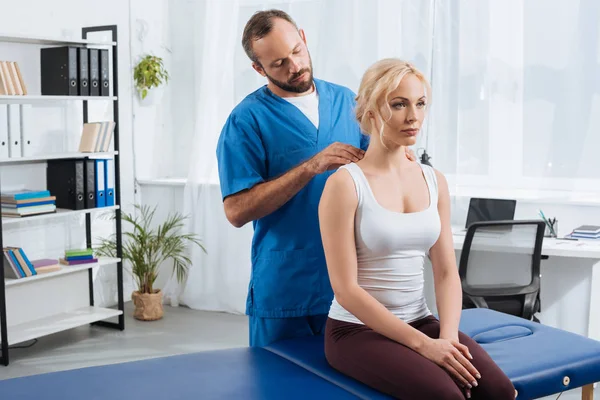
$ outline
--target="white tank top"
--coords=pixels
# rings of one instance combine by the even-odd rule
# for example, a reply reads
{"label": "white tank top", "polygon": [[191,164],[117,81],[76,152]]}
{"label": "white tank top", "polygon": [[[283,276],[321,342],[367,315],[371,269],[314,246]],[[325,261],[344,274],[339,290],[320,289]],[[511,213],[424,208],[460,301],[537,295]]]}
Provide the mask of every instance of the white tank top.
{"label": "white tank top", "polygon": [[[421,212],[407,213],[394,212],[386,209],[378,203],[362,170],[358,165],[352,163],[341,167],[347,170],[353,178],[358,198],[358,203],[355,215],[355,237],[358,267],[357,276],[359,285],[396,316],[406,322],[411,322],[427,316],[431,314],[425,300],[424,291],[424,262],[429,250],[436,242],[440,234],[441,224],[437,206],[438,194],[437,181],[434,170],[429,166],[420,164],[429,190],[430,205]],[[363,324],[355,316],[343,308],[334,297],[329,313],[329,318],[359,324]]]}

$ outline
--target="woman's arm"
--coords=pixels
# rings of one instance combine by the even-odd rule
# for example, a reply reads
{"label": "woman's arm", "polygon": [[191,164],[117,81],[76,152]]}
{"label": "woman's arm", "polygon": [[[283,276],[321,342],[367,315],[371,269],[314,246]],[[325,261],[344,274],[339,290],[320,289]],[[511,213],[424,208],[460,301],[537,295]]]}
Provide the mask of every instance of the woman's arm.
{"label": "woman's arm", "polygon": [[456,261],[451,228],[450,207],[450,199],[447,181],[443,175],[436,170],[438,186],[438,210],[441,222],[441,231],[439,239],[430,250],[430,256],[433,268],[436,301],[440,322],[440,338],[458,340],[458,330],[462,306],[462,289]]}
{"label": "woman's arm", "polygon": [[395,316],[385,307],[358,285],[357,278],[357,258],[355,245],[354,219],[358,201],[353,180],[347,171],[339,170],[330,176],[325,186],[319,206],[319,217],[321,233],[329,276],[336,299],[341,306],[355,316],[366,325],[375,331],[414,350],[419,351],[424,347],[429,338],[400,319]]}

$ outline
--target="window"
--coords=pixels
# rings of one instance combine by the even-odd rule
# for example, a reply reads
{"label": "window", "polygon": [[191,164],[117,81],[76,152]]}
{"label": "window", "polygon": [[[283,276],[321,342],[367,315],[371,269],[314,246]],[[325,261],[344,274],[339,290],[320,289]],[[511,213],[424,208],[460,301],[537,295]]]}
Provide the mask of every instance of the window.
{"label": "window", "polygon": [[499,189],[518,189],[538,191],[596,192],[600,197],[600,76],[600,3],[591,1],[562,2],[558,0],[508,1],[460,1],[436,1],[433,47],[433,74],[434,100],[429,118],[430,132],[428,151],[434,156],[433,163],[457,186]]}

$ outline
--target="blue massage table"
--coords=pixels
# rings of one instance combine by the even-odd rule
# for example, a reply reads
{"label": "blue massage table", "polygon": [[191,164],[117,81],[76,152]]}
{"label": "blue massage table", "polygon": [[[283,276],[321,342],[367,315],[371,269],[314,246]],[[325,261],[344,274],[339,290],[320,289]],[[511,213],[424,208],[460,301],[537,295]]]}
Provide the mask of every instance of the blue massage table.
{"label": "blue massage table", "polygon": [[[323,352],[323,337],[310,337],[279,342],[264,348],[240,348],[210,351],[36,375],[0,381],[0,399],[46,400],[103,399],[143,400],[156,399],[183,400],[242,399],[246,400],[295,399],[390,399],[386,396],[337,372],[327,365]],[[600,342],[577,335],[486,309],[463,310],[460,329],[483,346],[513,382],[518,392],[518,399],[533,399],[581,387],[584,400],[593,400],[593,383],[600,381]]]}

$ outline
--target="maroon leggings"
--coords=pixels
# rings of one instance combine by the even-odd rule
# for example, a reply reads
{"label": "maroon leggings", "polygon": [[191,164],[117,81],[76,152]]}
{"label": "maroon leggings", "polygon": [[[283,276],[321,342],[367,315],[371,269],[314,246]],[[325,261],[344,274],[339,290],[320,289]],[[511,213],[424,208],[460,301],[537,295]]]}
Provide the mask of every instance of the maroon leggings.
{"label": "maroon leggings", "polygon": [[[402,400],[427,400],[466,399],[465,394],[446,370],[407,347],[377,333],[363,325],[339,321],[330,318],[327,322],[325,332],[325,354],[330,365],[339,371],[373,388]],[[472,363],[481,375],[477,387],[471,388],[471,399],[500,400],[514,400],[515,390],[511,382],[480,345],[463,333],[459,331],[459,341],[468,347],[473,358]],[[433,339],[439,337],[439,322],[433,315],[409,324]]]}

